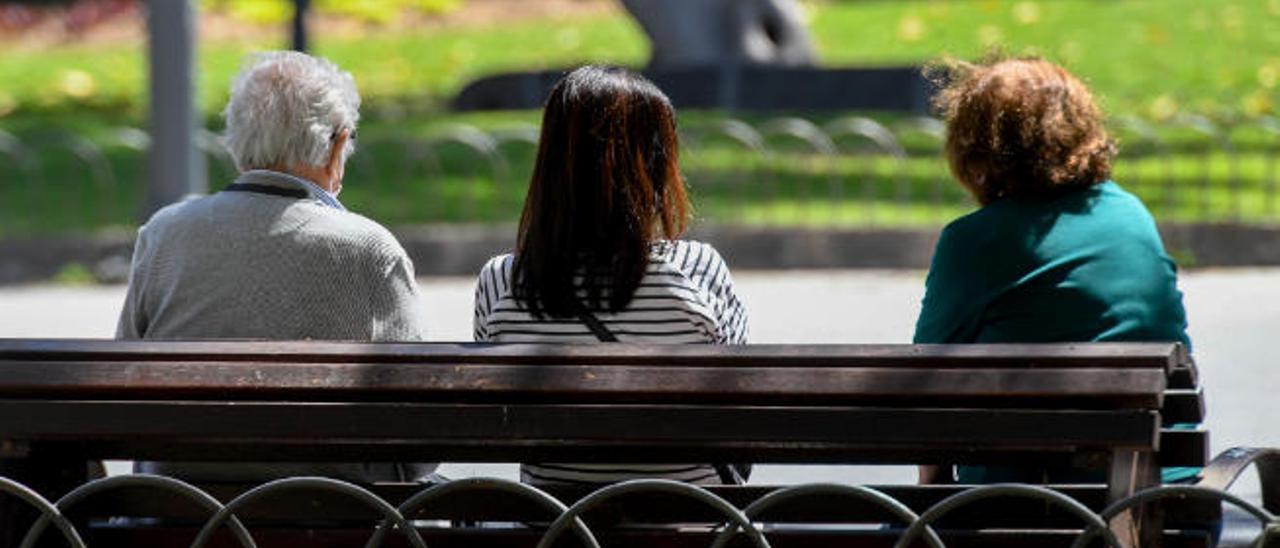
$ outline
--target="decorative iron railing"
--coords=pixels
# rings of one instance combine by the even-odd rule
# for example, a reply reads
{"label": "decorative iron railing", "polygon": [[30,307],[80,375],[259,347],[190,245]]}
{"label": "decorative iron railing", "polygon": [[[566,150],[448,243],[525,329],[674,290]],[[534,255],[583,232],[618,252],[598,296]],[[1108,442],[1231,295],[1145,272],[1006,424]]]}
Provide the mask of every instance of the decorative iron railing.
{"label": "decorative iron railing", "polygon": [[287,491],[318,490],[344,495],[379,513],[383,522],[371,529],[366,548],[378,548],[389,533],[402,535],[412,547],[425,548],[426,544],[409,517],[415,511],[459,491],[486,491],[530,501],[545,509],[551,521],[542,534],[538,548],[549,547],[563,535],[573,533],[583,545],[593,548],[602,546],[591,526],[581,518],[585,513],[609,501],[636,493],[661,493],[692,499],[724,516],[711,548],[721,548],[735,536],[742,535],[756,548],[769,547],[769,530],[760,523],[759,516],[804,496],[821,495],[841,497],[877,505],[897,520],[900,534],[894,546],[905,547],[920,539],[933,548],[945,548],[945,542],[932,526],[952,511],[990,499],[1014,497],[1045,503],[1080,518],[1081,531],[1072,546],[1079,547],[1098,540],[1110,546],[1121,546],[1108,524],[1115,517],[1142,504],[1168,499],[1215,501],[1233,505],[1259,521],[1261,528],[1254,546],[1268,546],[1280,541],[1280,518],[1259,507],[1232,494],[1203,487],[1167,485],[1144,490],[1096,512],[1064,494],[1043,487],[1018,484],[997,484],[970,488],[942,500],[918,514],[896,499],[872,488],[837,484],[810,484],[780,487],[742,509],[702,487],[666,480],[633,480],[602,487],[568,506],[536,487],[502,479],[482,478],[460,479],[426,487],[396,506],[363,487],[335,479],[302,477],[272,481],[246,491],[224,504],[196,486],[171,478],[141,474],[109,477],[88,482],[53,502],[17,482],[0,477],[0,493],[19,499],[39,511],[41,516],[28,530],[20,548],[31,548],[51,527],[74,548],[87,547],[77,526],[65,516],[68,510],[87,499],[112,490],[141,487],[187,498],[208,511],[209,517],[199,527],[191,548],[202,548],[219,528],[227,527],[238,544],[246,548],[257,548],[251,531],[235,516],[237,511],[254,501]]}
{"label": "decorative iron railing", "polygon": [[[701,221],[713,224],[807,226],[937,226],[973,207],[964,190],[952,181],[941,153],[943,124],[934,118],[877,119],[847,116],[818,120],[788,117],[748,121],[730,118],[693,119],[682,129],[682,165],[693,192]],[[361,132],[357,154],[351,159],[343,198],[352,208],[389,225],[453,222],[511,224],[518,219],[537,144],[538,129],[526,123],[485,130],[469,125],[452,125],[418,135],[378,126]],[[1226,125],[1193,115],[1158,124],[1131,118],[1116,119],[1111,127],[1123,150],[1113,176],[1143,198],[1159,219],[1166,221],[1280,223],[1280,119],[1263,118]],[[120,128],[87,136],[53,128],[18,135],[0,130],[0,236],[91,230],[109,226],[136,226],[143,199],[148,134],[135,128]],[[196,140],[206,156],[210,187],[215,190],[234,178],[237,169],[216,135],[203,130]]]}

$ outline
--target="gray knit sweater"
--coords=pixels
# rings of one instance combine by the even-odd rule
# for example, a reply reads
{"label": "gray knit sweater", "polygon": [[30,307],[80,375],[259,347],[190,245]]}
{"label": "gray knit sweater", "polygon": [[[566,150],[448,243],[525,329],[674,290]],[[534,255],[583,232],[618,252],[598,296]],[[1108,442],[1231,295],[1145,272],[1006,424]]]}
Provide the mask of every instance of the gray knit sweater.
{"label": "gray knit sweater", "polygon": [[[212,195],[171,205],[156,213],[140,230],[134,252],[129,288],[117,332],[117,338],[171,339],[228,338],[411,341],[423,339],[423,319],[411,261],[388,230],[364,217],[323,205],[316,197],[302,199],[247,192],[219,192]],[[255,170],[242,175],[236,182],[317,192],[293,178]]]}
{"label": "gray knit sweater", "polygon": [[[365,217],[323,205],[316,189],[292,177],[265,171],[250,171],[235,182],[306,191],[304,199],[251,192],[222,192],[172,205],[156,213],[139,231],[134,253],[129,287],[116,333],[119,339],[235,339],[397,341],[416,341],[424,338],[423,313],[411,263],[404,250],[386,229]],[[397,466],[364,464],[239,466],[182,464],[167,465],[139,467],[195,479],[255,479],[291,475],[325,475],[359,481],[411,479],[430,472],[434,465]]]}

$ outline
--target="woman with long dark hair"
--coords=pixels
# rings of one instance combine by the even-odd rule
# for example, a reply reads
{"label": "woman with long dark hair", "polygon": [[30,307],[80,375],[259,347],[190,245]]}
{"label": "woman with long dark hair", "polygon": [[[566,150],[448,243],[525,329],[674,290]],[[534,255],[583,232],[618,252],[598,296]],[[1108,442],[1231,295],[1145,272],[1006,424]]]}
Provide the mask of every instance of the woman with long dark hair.
{"label": "woman with long dark hair", "polygon": [[[496,342],[622,342],[743,344],[747,340],[747,314],[734,292],[729,270],[717,252],[707,244],[679,239],[689,220],[691,209],[679,169],[675,114],[669,100],[654,84],[634,73],[618,67],[586,66],[571,72],[554,87],[546,104],[537,158],[519,228],[516,253],[492,258],[480,272],[475,300],[474,340]],[[638,477],[660,477],[698,483],[728,482],[737,468],[707,464],[644,465],[524,464],[521,479],[535,483],[603,483]]]}

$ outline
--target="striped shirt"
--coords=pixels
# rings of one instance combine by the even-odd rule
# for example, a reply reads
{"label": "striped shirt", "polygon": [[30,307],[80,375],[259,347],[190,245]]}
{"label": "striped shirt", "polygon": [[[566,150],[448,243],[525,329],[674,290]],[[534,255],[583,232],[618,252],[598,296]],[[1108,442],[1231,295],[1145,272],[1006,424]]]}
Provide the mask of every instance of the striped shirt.
{"label": "striped shirt", "polygon": [[[597,317],[620,342],[671,344],[693,343],[742,344],[747,343],[747,312],[735,293],[728,268],[717,251],[708,244],[690,241],[664,242],[654,244],[646,273],[628,307],[617,313],[593,309]],[[480,272],[475,297],[474,337],[477,342],[600,342],[593,332],[577,318],[535,318],[512,294],[513,255],[503,255],[490,260]],[[662,478],[697,483],[720,483],[716,470],[710,464],[524,464],[521,468],[522,481],[533,483],[607,483],[636,478]]]}

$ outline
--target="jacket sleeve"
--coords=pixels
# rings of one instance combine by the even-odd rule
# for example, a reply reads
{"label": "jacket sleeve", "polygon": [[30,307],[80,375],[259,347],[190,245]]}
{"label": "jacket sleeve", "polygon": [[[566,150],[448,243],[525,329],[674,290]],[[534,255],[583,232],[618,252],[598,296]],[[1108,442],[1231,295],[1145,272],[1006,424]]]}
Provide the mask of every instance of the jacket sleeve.
{"label": "jacket sleeve", "polygon": [[912,342],[919,344],[967,343],[974,342],[986,292],[983,287],[986,274],[983,270],[980,257],[975,256],[963,233],[949,226],[942,233],[935,249],[925,284],[925,293]]}
{"label": "jacket sleeve", "polygon": [[388,265],[382,269],[382,281],[371,284],[372,300],[375,312],[375,324],[370,337],[372,341],[424,341],[427,333],[423,304],[417,284],[413,263],[403,251],[399,249]]}
{"label": "jacket sleeve", "polygon": [[505,264],[507,258],[500,256],[490,259],[479,272],[474,297],[473,322],[473,341],[478,342],[489,342],[491,338],[490,327],[489,323],[497,298],[499,276],[506,276]]}
{"label": "jacket sleeve", "polygon": [[723,277],[715,282],[712,287],[712,292],[716,295],[719,302],[716,310],[717,322],[717,342],[724,344],[746,344],[748,340],[748,311],[736,293],[732,277],[726,264]]}
{"label": "jacket sleeve", "polygon": [[715,325],[714,344],[746,344],[748,340],[748,312],[736,292],[733,280],[728,266],[718,251],[709,244],[697,243],[702,248],[699,256],[705,258],[697,262],[705,265],[695,264],[690,275],[694,282],[705,288],[711,300],[711,308],[714,315]]}
{"label": "jacket sleeve", "polygon": [[146,269],[148,262],[146,255],[147,250],[145,226],[139,229],[132,256],[128,287],[117,325],[115,338],[124,340],[145,338],[148,322],[143,301],[144,286],[147,282],[147,274]]}

